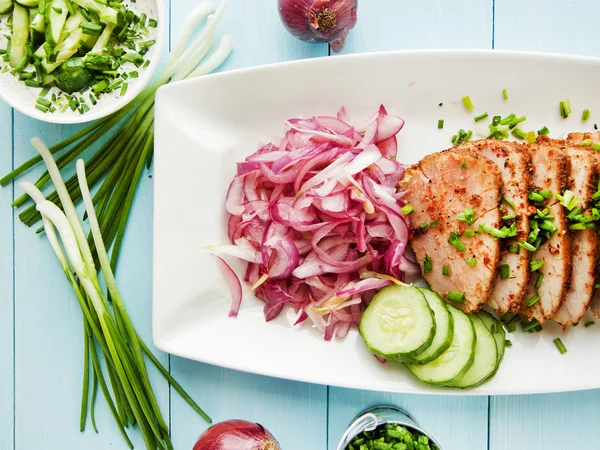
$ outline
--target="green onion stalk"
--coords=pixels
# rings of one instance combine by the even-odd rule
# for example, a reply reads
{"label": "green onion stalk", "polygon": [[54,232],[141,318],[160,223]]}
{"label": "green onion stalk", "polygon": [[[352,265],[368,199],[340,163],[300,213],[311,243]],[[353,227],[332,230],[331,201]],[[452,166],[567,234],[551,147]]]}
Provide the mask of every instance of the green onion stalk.
{"label": "green onion stalk", "polygon": [[[61,171],[106,135],[112,137],[86,160],[88,171],[88,183],[92,188],[100,186],[93,197],[93,203],[97,211],[101,231],[108,248],[112,248],[111,265],[115,271],[134,195],[145,167],[150,168],[153,156],[154,130],[154,105],[156,91],[165,84],[204,75],[213,71],[223,63],[232,50],[231,36],[224,36],[215,50],[210,53],[215,37],[217,24],[222,16],[226,1],[222,0],[216,9],[211,3],[203,3],[192,12],[184,25],[182,34],[176,42],[160,75],[129,104],[122,109],[92,124],[65,140],[54,145],[49,149],[52,154],[63,153],[55,160]],[[0,185],[5,186],[43,160],[40,156],[32,158],[1,179]],[[31,227],[40,221],[41,216],[35,205],[29,205],[19,213],[20,221]],[[73,176],[65,182],[67,189],[76,204],[82,197],[77,177]],[[199,36],[189,44],[195,26],[206,18],[206,24]],[[41,190],[51,179],[47,170],[34,184]],[[30,198],[25,193],[13,202],[12,207],[25,207]],[[58,193],[54,191],[45,197],[51,202],[60,206]],[[89,239],[96,259],[93,240]],[[38,232],[44,231],[39,227]]]}
{"label": "green onion stalk", "polygon": [[[209,3],[203,3],[194,10],[184,25],[182,35],[176,42],[159,77],[125,108],[93,124],[49,149],[37,138],[31,139],[39,154],[0,180],[0,184],[6,185],[22,174],[43,161],[48,169],[35,183],[19,183],[26,193],[13,202],[14,207],[21,207],[31,198],[34,203],[18,215],[29,227],[41,220],[43,225],[39,231],[44,231],[82,310],[84,334],[84,367],[80,423],[81,432],[85,429],[88,413],[93,427],[97,432],[94,412],[97,393],[100,389],[128,446],[134,448],[125,429],[137,424],[148,449],[172,449],[169,430],[161,413],[149,379],[146,364],[147,358],[192,408],[210,424],[210,419],[161,364],[135,330],[118,289],[114,275],[133,199],[145,166],[151,165],[154,139],[154,102],[157,89],[165,84],[210,73],[222,64],[232,50],[231,37],[225,36],[214,51],[210,52],[214,41],[217,25],[226,3],[222,0],[218,8]],[[77,157],[106,134],[112,134],[111,138],[86,161]],[[90,231],[87,236],[74,205],[82,199]],[[60,171],[76,160],[77,174],[64,182]],[[189,43],[194,27],[206,17],[206,26],[193,42]],[[51,180],[55,190],[45,197],[41,190]],[[101,273],[108,287],[106,293],[100,288]],[[89,189],[96,186],[98,191],[92,196]],[[64,150],[56,160],[52,156]]]}

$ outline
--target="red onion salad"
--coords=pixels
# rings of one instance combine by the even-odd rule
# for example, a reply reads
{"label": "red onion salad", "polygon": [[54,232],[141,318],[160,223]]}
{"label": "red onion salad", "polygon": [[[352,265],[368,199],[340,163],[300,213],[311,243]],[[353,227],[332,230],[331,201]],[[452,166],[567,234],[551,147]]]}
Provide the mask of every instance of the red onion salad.
{"label": "red onion salad", "polygon": [[[237,165],[237,174],[231,183],[226,198],[226,209],[229,213],[227,231],[232,245],[212,247],[213,251],[248,261],[243,279],[251,284],[256,296],[265,302],[264,313],[267,321],[276,318],[287,305],[298,313],[296,324],[309,320],[324,334],[325,340],[344,337],[351,327],[359,323],[363,311],[377,290],[394,282],[401,282],[407,273],[418,273],[418,267],[405,253],[409,237],[407,219],[401,211],[403,192],[398,192],[396,188],[405,168],[395,160],[398,146],[396,136],[405,123],[401,118],[388,114],[383,104],[377,113],[362,124],[353,123],[343,107],[335,117],[321,116],[305,119],[295,118],[287,121],[287,131],[281,142],[265,145]],[[241,302],[241,292],[236,282],[228,276],[233,298],[230,316],[236,316]]]}

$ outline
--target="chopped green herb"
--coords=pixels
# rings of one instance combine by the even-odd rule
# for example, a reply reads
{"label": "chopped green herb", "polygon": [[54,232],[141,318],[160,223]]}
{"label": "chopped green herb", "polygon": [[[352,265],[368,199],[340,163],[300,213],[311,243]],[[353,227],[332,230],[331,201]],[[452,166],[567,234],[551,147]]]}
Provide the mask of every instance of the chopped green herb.
{"label": "chopped green herb", "polygon": [[442,273],[445,276],[449,276],[450,270],[449,266],[443,266]]}
{"label": "chopped green herb", "polygon": [[467,258],[466,257],[466,261],[467,265],[471,266],[475,266],[477,262],[475,258],[471,257]]}
{"label": "chopped green herb", "polygon": [[462,170],[466,169],[467,165],[466,162],[463,161],[461,164],[461,169],[464,169]]}
{"label": "chopped green herb", "polygon": [[148,27],[152,28],[156,28],[157,26],[157,21],[154,19],[150,18],[148,21]]}
{"label": "chopped green herb", "polygon": [[460,235],[457,231],[453,231],[450,236],[448,240],[448,244],[449,243],[455,247],[458,251],[462,252],[466,251],[466,247],[464,245],[460,240]]}
{"label": "chopped green herb", "polygon": [[538,270],[543,267],[544,263],[544,261],[542,260],[534,260],[530,261],[530,269],[533,273],[534,272]]}
{"label": "chopped green herb", "polygon": [[595,323],[594,321],[590,321],[584,324],[586,325],[583,325],[587,328],[596,324]]}
{"label": "chopped green herb", "polygon": [[535,285],[535,289],[538,290],[540,289],[542,283],[543,277],[544,279],[544,274],[540,272],[537,277]]}
{"label": "chopped green herb", "polygon": [[527,133],[527,137],[526,139],[528,143],[532,144],[536,142],[536,135],[534,131],[531,131]]}
{"label": "chopped green herb", "polygon": [[429,226],[432,228],[437,226],[438,224],[439,226],[439,221],[437,220],[433,220],[435,221],[431,222]]}
{"label": "chopped green herb", "polygon": [[457,216],[457,220],[462,222],[466,222],[469,225],[473,224],[475,220],[475,213],[473,209],[471,208],[466,208],[463,213],[459,213]]}
{"label": "chopped green herb", "polygon": [[432,270],[432,261],[430,256],[426,256],[423,260],[423,268],[424,272],[431,272]]}
{"label": "chopped green herb", "polygon": [[519,251],[519,245],[517,244],[512,244],[508,249],[509,252],[512,253],[518,253]]}
{"label": "chopped green herb", "polygon": [[462,292],[448,291],[447,296],[448,300],[455,302],[465,302],[466,300],[465,294]]}
{"label": "chopped green herb", "polygon": [[512,135],[521,140],[525,140],[528,136],[528,134],[522,130],[517,128],[516,128],[512,130]]}
{"label": "chopped green herb", "polygon": [[507,221],[507,220],[511,220],[516,218],[516,214],[512,213],[513,214],[510,214],[502,216],[502,220]]}
{"label": "chopped green herb", "polygon": [[539,301],[540,297],[540,295],[538,294],[536,294],[529,298],[526,303],[529,308]]}
{"label": "chopped green herb", "polygon": [[539,203],[543,203],[545,199],[541,194],[535,191],[531,191],[529,194],[528,198],[534,202]]}
{"label": "chopped green herb", "polygon": [[513,346],[512,341],[508,340],[505,340],[505,347],[509,348]]}
{"label": "chopped green herb", "polygon": [[123,83],[121,87],[120,96],[125,96],[128,87],[128,83]]}
{"label": "chopped green herb", "polygon": [[540,326],[539,322],[535,319],[532,320],[532,321],[522,326],[524,332],[525,331],[532,331],[539,326]]}
{"label": "chopped green herb", "polygon": [[588,147],[592,145],[592,140],[590,139],[585,139],[579,144],[583,147]]}
{"label": "chopped green herb", "polygon": [[556,347],[561,354],[565,354],[567,351],[567,350],[562,341],[560,338],[557,338],[553,340],[553,341]]}
{"label": "chopped green herb", "polygon": [[570,211],[572,210],[580,203],[580,199],[574,196],[576,195],[570,190],[566,190],[563,195],[557,194],[555,196],[559,201],[561,205],[562,205]]}
{"label": "chopped green herb", "polygon": [[437,128],[439,129],[443,129],[444,125],[444,121],[443,119],[439,119],[438,121],[438,125]]}
{"label": "chopped green herb", "polygon": [[598,143],[593,143],[592,145],[592,149],[595,151],[600,151],[600,143],[596,142]]}
{"label": "chopped green herb", "polygon": [[462,101],[464,106],[467,111],[472,112],[474,108],[474,106],[469,96],[466,96],[462,98]]}
{"label": "chopped green herb", "polygon": [[570,115],[571,111],[571,108],[570,99],[567,98],[560,102],[559,106],[560,114],[562,118],[566,118]]}
{"label": "chopped green herb", "polygon": [[518,244],[518,245],[527,250],[532,252],[536,251],[536,248],[534,246],[527,242],[523,241],[519,241]]}
{"label": "chopped green herb", "polygon": [[478,122],[488,117],[488,113],[486,112],[482,114],[475,117],[474,120],[476,122]]}
{"label": "chopped green herb", "polygon": [[538,135],[547,135],[551,132],[549,130],[545,125],[544,127],[537,131]]}
{"label": "chopped green herb", "polygon": [[506,89],[503,89],[502,91],[502,95],[504,100],[508,100],[508,94]]}
{"label": "chopped green herb", "polygon": [[500,266],[500,278],[503,280],[505,280],[509,278],[510,270],[510,268],[508,264],[503,264],[501,265]]}
{"label": "chopped green herb", "polygon": [[406,205],[405,205],[401,208],[401,212],[406,215],[408,215],[414,212],[414,208],[412,205],[408,204]]}
{"label": "chopped green herb", "polygon": [[421,229],[424,229],[428,227],[429,225],[426,223],[422,223],[417,226]]}
{"label": "chopped green herb", "polygon": [[507,236],[507,232],[498,229],[486,223],[482,225],[482,230],[491,235],[498,238],[506,238]]}
{"label": "chopped green herb", "polygon": [[470,230],[465,230],[464,234],[466,235],[464,236],[471,237],[475,236],[476,233],[475,230],[469,229]]}
{"label": "chopped green herb", "polygon": [[515,203],[512,200],[505,197],[503,197],[503,201],[509,205],[513,210],[516,209]]}
{"label": "chopped green herb", "polygon": [[582,121],[587,121],[590,117],[590,111],[588,109],[584,109],[582,113]]}

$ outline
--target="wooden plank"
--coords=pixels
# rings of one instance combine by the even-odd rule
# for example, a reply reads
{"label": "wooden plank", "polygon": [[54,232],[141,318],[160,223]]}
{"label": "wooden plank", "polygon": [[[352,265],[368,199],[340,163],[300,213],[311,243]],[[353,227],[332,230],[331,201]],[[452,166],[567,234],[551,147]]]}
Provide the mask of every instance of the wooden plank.
{"label": "wooden plank", "polygon": [[[0,373],[0,423],[0,448],[9,450],[13,449],[14,419],[14,377],[14,347],[13,320],[14,316],[13,279],[13,217],[10,205],[12,201],[12,185],[0,189],[0,359],[3,363]],[[12,110],[6,103],[0,103],[0,173],[7,173],[11,170],[13,157],[12,144]]]}
{"label": "wooden plank", "polygon": [[490,48],[492,33],[492,1],[468,0],[433,0],[421,1],[399,0],[379,0],[375,2],[359,2],[357,25],[349,34],[343,53],[375,51],[444,48]]}
{"label": "wooden plank", "polygon": [[[16,329],[16,448],[82,448],[103,450],[109,448],[127,448],[100,392],[97,399],[96,416],[99,434],[95,435],[89,420],[85,433],[79,433],[79,418],[83,361],[82,320],[79,306],[45,238],[35,235],[35,229],[28,229],[16,219],[15,224],[16,258],[15,263]],[[158,352],[152,344],[151,329],[152,245],[153,183],[149,172],[143,175],[132,209],[129,226],[124,239],[117,279],[126,306],[136,328],[164,365],[168,367],[168,355]],[[72,134],[81,126],[60,126],[41,123],[15,113],[15,164],[20,164],[36,153],[29,143],[31,136],[38,136],[51,145]],[[165,420],[169,418],[169,387],[160,374],[151,367],[150,378]],[[137,427],[127,432],[136,448],[145,447]],[[42,170],[38,168],[25,175],[22,179],[35,180]],[[31,433],[31,424],[36,424],[36,433]],[[165,39],[169,28],[165,26]]]}
{"label": "wooden plank", "polygon": [[[444,0],[417,2],[390,0],[381,0],[365,7],[363,2],[359,7],[357,26],[350,34],[343,53],[430,48],[492,48],[492,2]],[[414,415],[418,422],[438,440],[444,449],[487,449],[488,397],[423,396],[392,394],[334,388],[329,389],[328,441],[329,449],[335,449],[343,433],[352,419],[367,407],[384,404],[393,404],[404,408]],[[463,427],[457,427],[456,423],[469,424]]]}
{"label": "wooden plank", "polygon": [[[519,447],[528,448],[569,448],[572,444],[574,435],[579,442],[594,442],[597,438],[597,425],[600,420],[600,390],[545,395],[498,397],[492,398],[490,406],[490,450],[499,450]],[[526,2],[515,0],[496,0],[495,45],[496,49],[508,49],[577,54],[595,56],[600,55],[595,36],[595,19],[600,12],[600,4],[592,0],[569,2],[534,0]]]}
{"label": "wooden plank", "polygon": [[[258,422],[272,431],[286,450],[324,448],[326,440],[326,387],[279,380],[227,370],[178,358],[171,357],[171,372],[216,421],[237,418]],[[220,70],[227,70],[308,57],[327,56],[328,49],[326,45],[309,45],[296,40],[287,33],[279,21],[275,2],[231,0],[217,34],[233,34],[234,52]],[[171,408],[174,444],[176,448],[190,448],[207,425],[173,392]],[[177,3],[177,8],[173,9],[172,38],[176,39],[178,29],[197,2],[186,0]]]}

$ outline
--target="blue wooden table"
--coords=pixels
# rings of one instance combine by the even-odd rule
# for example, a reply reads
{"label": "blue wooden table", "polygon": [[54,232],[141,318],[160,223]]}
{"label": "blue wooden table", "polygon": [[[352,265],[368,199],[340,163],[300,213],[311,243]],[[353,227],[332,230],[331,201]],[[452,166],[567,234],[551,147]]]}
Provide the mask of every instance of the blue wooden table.
{"label": "blue wooden table", "polygon": [[[407,408],[427,430],[431,431],[446,450],[567,449],[573,445],[588,449],[599,449],[600,391],[517,397],[471,397],[402,395],[350,390],[278,380],[222,369],[158,353],[161,360],[216,421],[235,417],[260,422],[277,436],[285,450],[334,449],[348,422],[361,410],[374,404],[391,403]],[[78,430],[83,350],[80,310],[45,239],[21,224],[9,205],[18,192],[11,186],[0,190],[0,450],[58,450],[126,448],[101,397],[97,404],[98,436],[90,427],[82,434]],[[358,26],[351,32],[344,53],[423,48],[488,48],[545,51],[600,56],[598,26],[600,2],[592,0],[360,0]],[[276,0],[231,0],[219,31],[233,34],[236,49],[222,70],[311,57],[327,57],[330,52],[327,45],[307,45],[292,38],[283,30],[277,15]],[[144,176],[132,213],[118,274],[124,299],[138,329],[147,342],[151,342],[152,178]],[[34,154],[28,140],[37,134],[50,144],[70,135],[77,127],[55,126],[33,121],[0,102],[0,173],[4,174]],[[163,412],[169,418],[175,449],[190,449],[206,425],[156,373],[151,374]],[[184,20],[199,0],[172,0],[168,6],[169,34],[175,38]],[[138,432],[130,433],[137,448],[144,448]],[[36,179],[38,172],[25,175],[28,180]]]}

